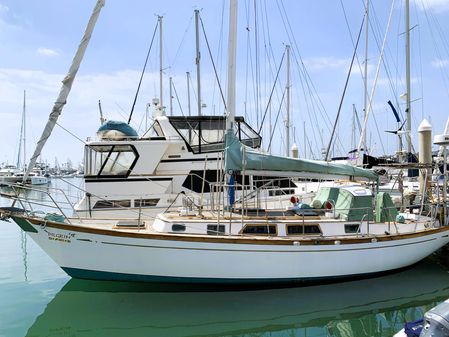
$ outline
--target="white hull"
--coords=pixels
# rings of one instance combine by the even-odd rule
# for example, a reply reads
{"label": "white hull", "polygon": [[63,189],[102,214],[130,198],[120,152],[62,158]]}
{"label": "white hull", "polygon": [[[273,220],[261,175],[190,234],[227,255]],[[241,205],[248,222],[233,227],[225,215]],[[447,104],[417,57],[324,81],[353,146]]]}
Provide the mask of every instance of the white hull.
{"label": "white hull", "polygon": [[121,231],[106,231],[63,225],[50,226],[32,225],[38,233],[28,233],[36,242],[62,268],[71,276],[83,278],[175,282],[237,282],[279,282],[349,277],[383,272],[409,266],[421,260],[449,242],[448,229],[429,231],[428,233],[391,240],[358,240],[366,242],[341,244],[332,242],[327,244],[297,245],[293,242],[277,244],[265,238],[260,239],[261,244],[253,243],[238,243],[239,239],[235,237],[220,237],[171,235],[154,235],[155,239],[148,235],[143,238],[138,238],[139,234]]}
{"label": "white hull", "polygon": [[[29,176],[27,180],[27,184],[36,185],[45,185],[49,183],[49,179],[47,177],[43,176]],[[7,185],[11,184],[20,183],[23,181],[23,176],[7,176],[5,177],[1,177],[0,179],[0,183]]]}
{"label": "white hull", "polygon": [[47,177],[41,176],[32,176],[30,177],[31,181],[31,184],[34,185],[44,185],[49,183],[49,181]]}

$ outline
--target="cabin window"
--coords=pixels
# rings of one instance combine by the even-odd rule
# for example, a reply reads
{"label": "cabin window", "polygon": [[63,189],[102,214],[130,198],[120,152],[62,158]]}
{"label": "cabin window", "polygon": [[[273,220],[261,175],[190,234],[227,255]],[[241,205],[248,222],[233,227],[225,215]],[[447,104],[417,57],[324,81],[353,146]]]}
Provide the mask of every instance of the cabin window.
{"label": "cabin window", "polygon": [[134,202],[136,208],[145,207],[149,207],[156,206],[160,199],[136,199]]}
{"label": "cabin window", "polygon": [[287,224],[287,235],[320,235],[321,231],[319,225],[309,225],[311,224],[305,225]]}
{"label": "cabin window", "polygon": [[210,235],[217,235],[224,234],[225,232],[225,225],[207,225],[207,234]]}
{"label": "cabin window", "polygon": [[136,163],[139,156],[134,147],[130,145],[91,145],[85,147],[85,158],[86,176],[109,177],[127,177]]}
{"label": "cabin window", "polygon": [[345,233],[348,234],[353,234],[359,232],[359,229],[360,225],[358,224],[346,224],[345,227]]}
{"label": "cabin window", "polygon": [[131,200],[99,200],[94,204],[93,209],[100,209],[119,208],[127,208],[131,207]]}
{"label": "cabin window", "polygon": [[277,226],[275,225],[269,225],[261,224],[256,225],[248,224],[250,225],[245,225],[245,226],[241,232],[243,234],[247,234],[266,235],[276,235],[277,233]]}
{"label": "cabin window", "polygon": [[184,232],[186,230],[186,226],[183,224],[173,224],[172,227],[172,231],[175,232]]}

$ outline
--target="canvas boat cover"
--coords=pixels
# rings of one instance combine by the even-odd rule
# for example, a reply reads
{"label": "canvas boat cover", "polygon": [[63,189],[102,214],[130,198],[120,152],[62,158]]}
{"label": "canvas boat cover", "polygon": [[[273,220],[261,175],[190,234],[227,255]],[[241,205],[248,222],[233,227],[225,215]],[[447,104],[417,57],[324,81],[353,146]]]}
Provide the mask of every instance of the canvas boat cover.
{"label": "canvas boat cover", "polygon": [[254,171],[267,172],[273,172],[280,175],[283,172],[289,172],[289,176],[298,176],[307,177],[309,175],[333,178],[341,178],[352,179],[357,178],[377,181],[378,175],[372,171],[348,165],[313,160],[290,158],[278,156],[262,153],[245,146],[237,139],[233,133],[228,131],[225,136],[225,168],[226,172]]}

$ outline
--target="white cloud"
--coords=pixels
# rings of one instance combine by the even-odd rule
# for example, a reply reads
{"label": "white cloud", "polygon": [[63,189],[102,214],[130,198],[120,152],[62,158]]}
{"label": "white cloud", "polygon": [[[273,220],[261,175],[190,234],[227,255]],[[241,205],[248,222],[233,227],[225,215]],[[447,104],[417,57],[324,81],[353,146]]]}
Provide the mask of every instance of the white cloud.
{"label": "white cloud", "polygon": [[449,66],[449,59],[441,59],[437,58],[437,59],[432,60],[431,65],[436,68],[445,68]]}
{"label": "white cloud", "polygon": [[[34,149],[36,141],[40,136],[61,86],[61,81],[65,77],[64,73],[50,73],[42,71],[21,69],[0,68],[0,120],[3,125],[8,125],[0,134],[0,143],[5,150],[0,153],[0,162],[13,162],[14,154],[19,132],[22,107],[23,91],[26,90],[27,100],[27,148],[30,152]],[[66,105],[59,119],[58,123],[80,138],[94,137],[99,124],[98,100],[101,99],[103,111],[107,119],[118,120],[126,120],[128,116],[140,75],[140,71],[132,70],[124,70],[108,73],[87,74],[79,73],[74,83]],[[52,163],[56,156],[63,162],[69,157],[75,163],[82,159],[83,152],[83,144],[56,126],[43,152],[42,158]],[[157,87],[159,73],[147,73],[144,79],[131,124],[138,130],[144,115],[146,103],[150,101]],[[184,94],[182,88],[178,88],[182,99]],[[166,92],[165,100],[169,99]]]}
{"label": "white cloud", "polygon": [[415,2],[418,8],[423,9],[430,9],[435,11],[436,12],[444,12],[449,10],[449,0],[415,0]]}
{"label": "white cloud", "polygon": [[0,4],[0,15],[4,13],[8,13],[9,11],[9,7],[5,5]]}
{"label": "white cloud", "polygon": [[317,71],[335,69],[347,68],[348,67],[350,63],[348,59],[343,59],[328,57],[317,57],[313,58],[309,58],[304,60],[304,63],[307,69],[311,71]]}
{"label": "white cloud", "polygon": [[59,53],[56,51],[52,49],[41,47],[36,50],[37,54],[49,57],[52,57],[59,56]]}

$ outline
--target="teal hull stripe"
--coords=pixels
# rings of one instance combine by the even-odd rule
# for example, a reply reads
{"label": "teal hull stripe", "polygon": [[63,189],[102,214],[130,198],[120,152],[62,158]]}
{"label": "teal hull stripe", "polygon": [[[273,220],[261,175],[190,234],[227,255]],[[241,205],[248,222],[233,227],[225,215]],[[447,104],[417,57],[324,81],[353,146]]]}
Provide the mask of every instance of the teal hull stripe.
{"label": "teal hull stripe", "polygon": [[185,284],[189,283],[204,284],[275,284],[302,283],[325,283],[330,281],[341,280],[357,279],[389,273],[389,271],[385,272],[372,273],[360,275],[350,275],[334,277],[298,278],[278,278],[274,279],[270,278],[264,279],[237,279],[215,278],[178,277],[146,275],[119,273],[99,271],[65,267],[61,267],[67,274],[74,278],[96,280],[119,281],[149,282],[156,283],[172,283]]}
{"label": "teal hull stripe", "polygon": [[22,230],[26,232],[37,233],[38,231],[25,219],[17,217],[12,217],[12,218]]}

